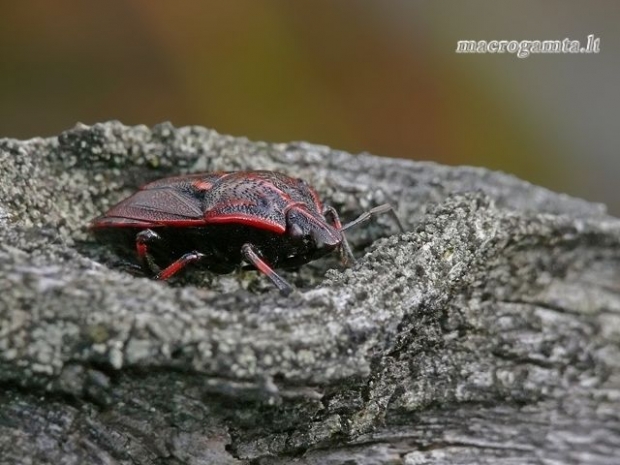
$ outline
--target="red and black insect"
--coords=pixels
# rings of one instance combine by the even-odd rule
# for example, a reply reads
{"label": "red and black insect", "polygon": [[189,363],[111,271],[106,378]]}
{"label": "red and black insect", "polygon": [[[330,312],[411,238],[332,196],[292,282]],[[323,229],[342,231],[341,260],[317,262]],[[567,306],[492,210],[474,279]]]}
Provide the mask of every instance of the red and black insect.
{"label": "red and black insect", "polygon": [[246,262],[265,274],[283,294],[287,295],[292,290],[291,285],[275,272],[273,268],[292,268],[307,263],[337,249],[344,264],[350,264],[354,259],[343,231],[368,220],[375,214],[391,213],[400,229],[403,229],[392,207],[387,204],[376,207],[343,227],[333,206],[323,206],[315,190],[303,180],[270,171],[239,171],[188,175],[162,179],[148,184],[101,216],[92,221],[91,229],[100,241],[114,245],[123,253],[137,254],[142,269],[156,279],[165,280],[182,270],[191,263],[218,274],[230,273]]}

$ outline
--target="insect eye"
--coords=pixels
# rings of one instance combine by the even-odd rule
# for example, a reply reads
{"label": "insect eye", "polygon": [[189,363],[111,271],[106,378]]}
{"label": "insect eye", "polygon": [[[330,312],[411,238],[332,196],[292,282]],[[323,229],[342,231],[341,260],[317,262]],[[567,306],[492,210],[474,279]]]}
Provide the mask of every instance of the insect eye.
{"label": "insect eye", "polygon": [[301,227],[297,224],[292,224],[290,227],[290,232],[289,232],[291,236],[297,238],[301,238],[304,234],[304,233]]}

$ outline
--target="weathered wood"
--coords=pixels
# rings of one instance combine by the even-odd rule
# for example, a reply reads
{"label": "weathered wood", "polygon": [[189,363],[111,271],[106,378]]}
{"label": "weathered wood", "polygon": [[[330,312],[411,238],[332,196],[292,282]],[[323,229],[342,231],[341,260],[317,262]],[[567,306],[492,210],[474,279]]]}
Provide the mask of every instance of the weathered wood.
{"label": "weathered wood", "polygon": [[[55,138],[24,141],[0,140],[0,463],[74,464],[91,463],[286,464],[298,464],[618,463],[620,451],[620,221],[606,215],[602,207],[554,193],[503,174],[477,169],[351,155],[307,143],[269,144],[222,136],[204,128],[130,127],[107,123],[78,127]],[[278,170],[308,179],[348,219],[377,204],[393,202],[409,233],[398,236],[387,217],[349,234],[359,261],[353,269],[340,270],[335,259],[321,260],[286,275],[299,289],[286,299],[254,272],[218,277],[193,275],[169,285],[129,276],[107,250],[94,243],[86,231],[86,222],[143,182],[173,173],[257,168]]]}

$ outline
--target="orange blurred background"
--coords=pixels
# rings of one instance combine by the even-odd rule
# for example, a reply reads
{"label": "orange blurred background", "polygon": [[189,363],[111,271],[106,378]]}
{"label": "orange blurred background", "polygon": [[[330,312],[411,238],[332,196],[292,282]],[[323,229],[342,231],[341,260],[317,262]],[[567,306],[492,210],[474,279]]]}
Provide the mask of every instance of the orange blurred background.
{"label": "orange blurred background", "polygon": [[[75,0],[0,2],[0,137],[25,138],[58,134],[79,121],[89,124],[116,118],[127,124],[153,124],[168,120],[177,126],[199,124],[227,133],[267,141],[307,140],[354,152],[364,151],[386,156],[481,166],[508,171],[532,182],[609,205],[611,212],[620,215],[616,185],[620,167],[619,139],[620,131],[620,3],[615,0],[590,2],[514,0],[499,2],[488,0],[430,2],[401,0],[313,1],[255,0],[207,1],[115,0],[92,2]],[[601,38],[601,53],[588,55],[534,55],[522,60],[511,54],[456,55],[457,40],[585,39],[589,33]]]}

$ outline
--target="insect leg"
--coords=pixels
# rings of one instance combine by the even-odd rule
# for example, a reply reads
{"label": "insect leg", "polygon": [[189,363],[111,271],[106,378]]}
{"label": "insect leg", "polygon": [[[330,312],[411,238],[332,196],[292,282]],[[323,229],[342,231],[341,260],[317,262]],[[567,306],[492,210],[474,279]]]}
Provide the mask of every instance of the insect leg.
{"label": "insect leg", "polygon": [[343,231],[368,221],[374,216],[387,213],[391,215],[397,225],[402,233],[406,232],[405,231],[393,207],[389,204],[384,204],[373,208],[367,212],[364,213],[354,220],[344,225],[341,230]]}
{"label": "insect leg", "polygon": [[151,229],[147,229],[139,232],[136,236],[136,246],[137,254],[143,269],[148,274],[153,275],[156,280],[166,280],[176,274],[188,265],[203,258],[204,255],[195,251],[187,253],[172,263],[162,270],[155,262],[148,250],[148,245],[156,241],[161,240],[161,237]]}
{"label": "insect leg", "polygon": [[[342,242],[338,248],[340,257],[343,264],[347,266],[355,262],[355,258],[353,254],[349,244],[344,234],[342,234]],[[343,228],[338,214],[336,210],[331,206],[325,206],[323,210],[323,215],[326,219],[331,218],[331,221],[336,229],[342,233]]]}
{"label": "insect leg", "polygon": [[136,234],[136,250],[139,261],[142,268],[148,275],[155,275],[161,270],[154,261],[148,250],[148,245],[156,241],[161,240],[161,238],[157,233],[150,229],[146,229]]}
{"label": "insect leg", "polygon": [[256,249],[253,245],[247,243],[242,246],[241,250],[243,257],[261,272],[267,276],[279,290],[282,295],[286,296],[290,294],[292,290],[291,285],[274,271],[267,263],[260,258]]}
{"label": "insect leg", "polygon": [[155,276],[155,279],[160,280],[166,280],[179,272],[183,269],[188,265],[195,262],[201,260],[205,255],[196,251],[194,251],[185,254],[181,257],[169,265]]}

